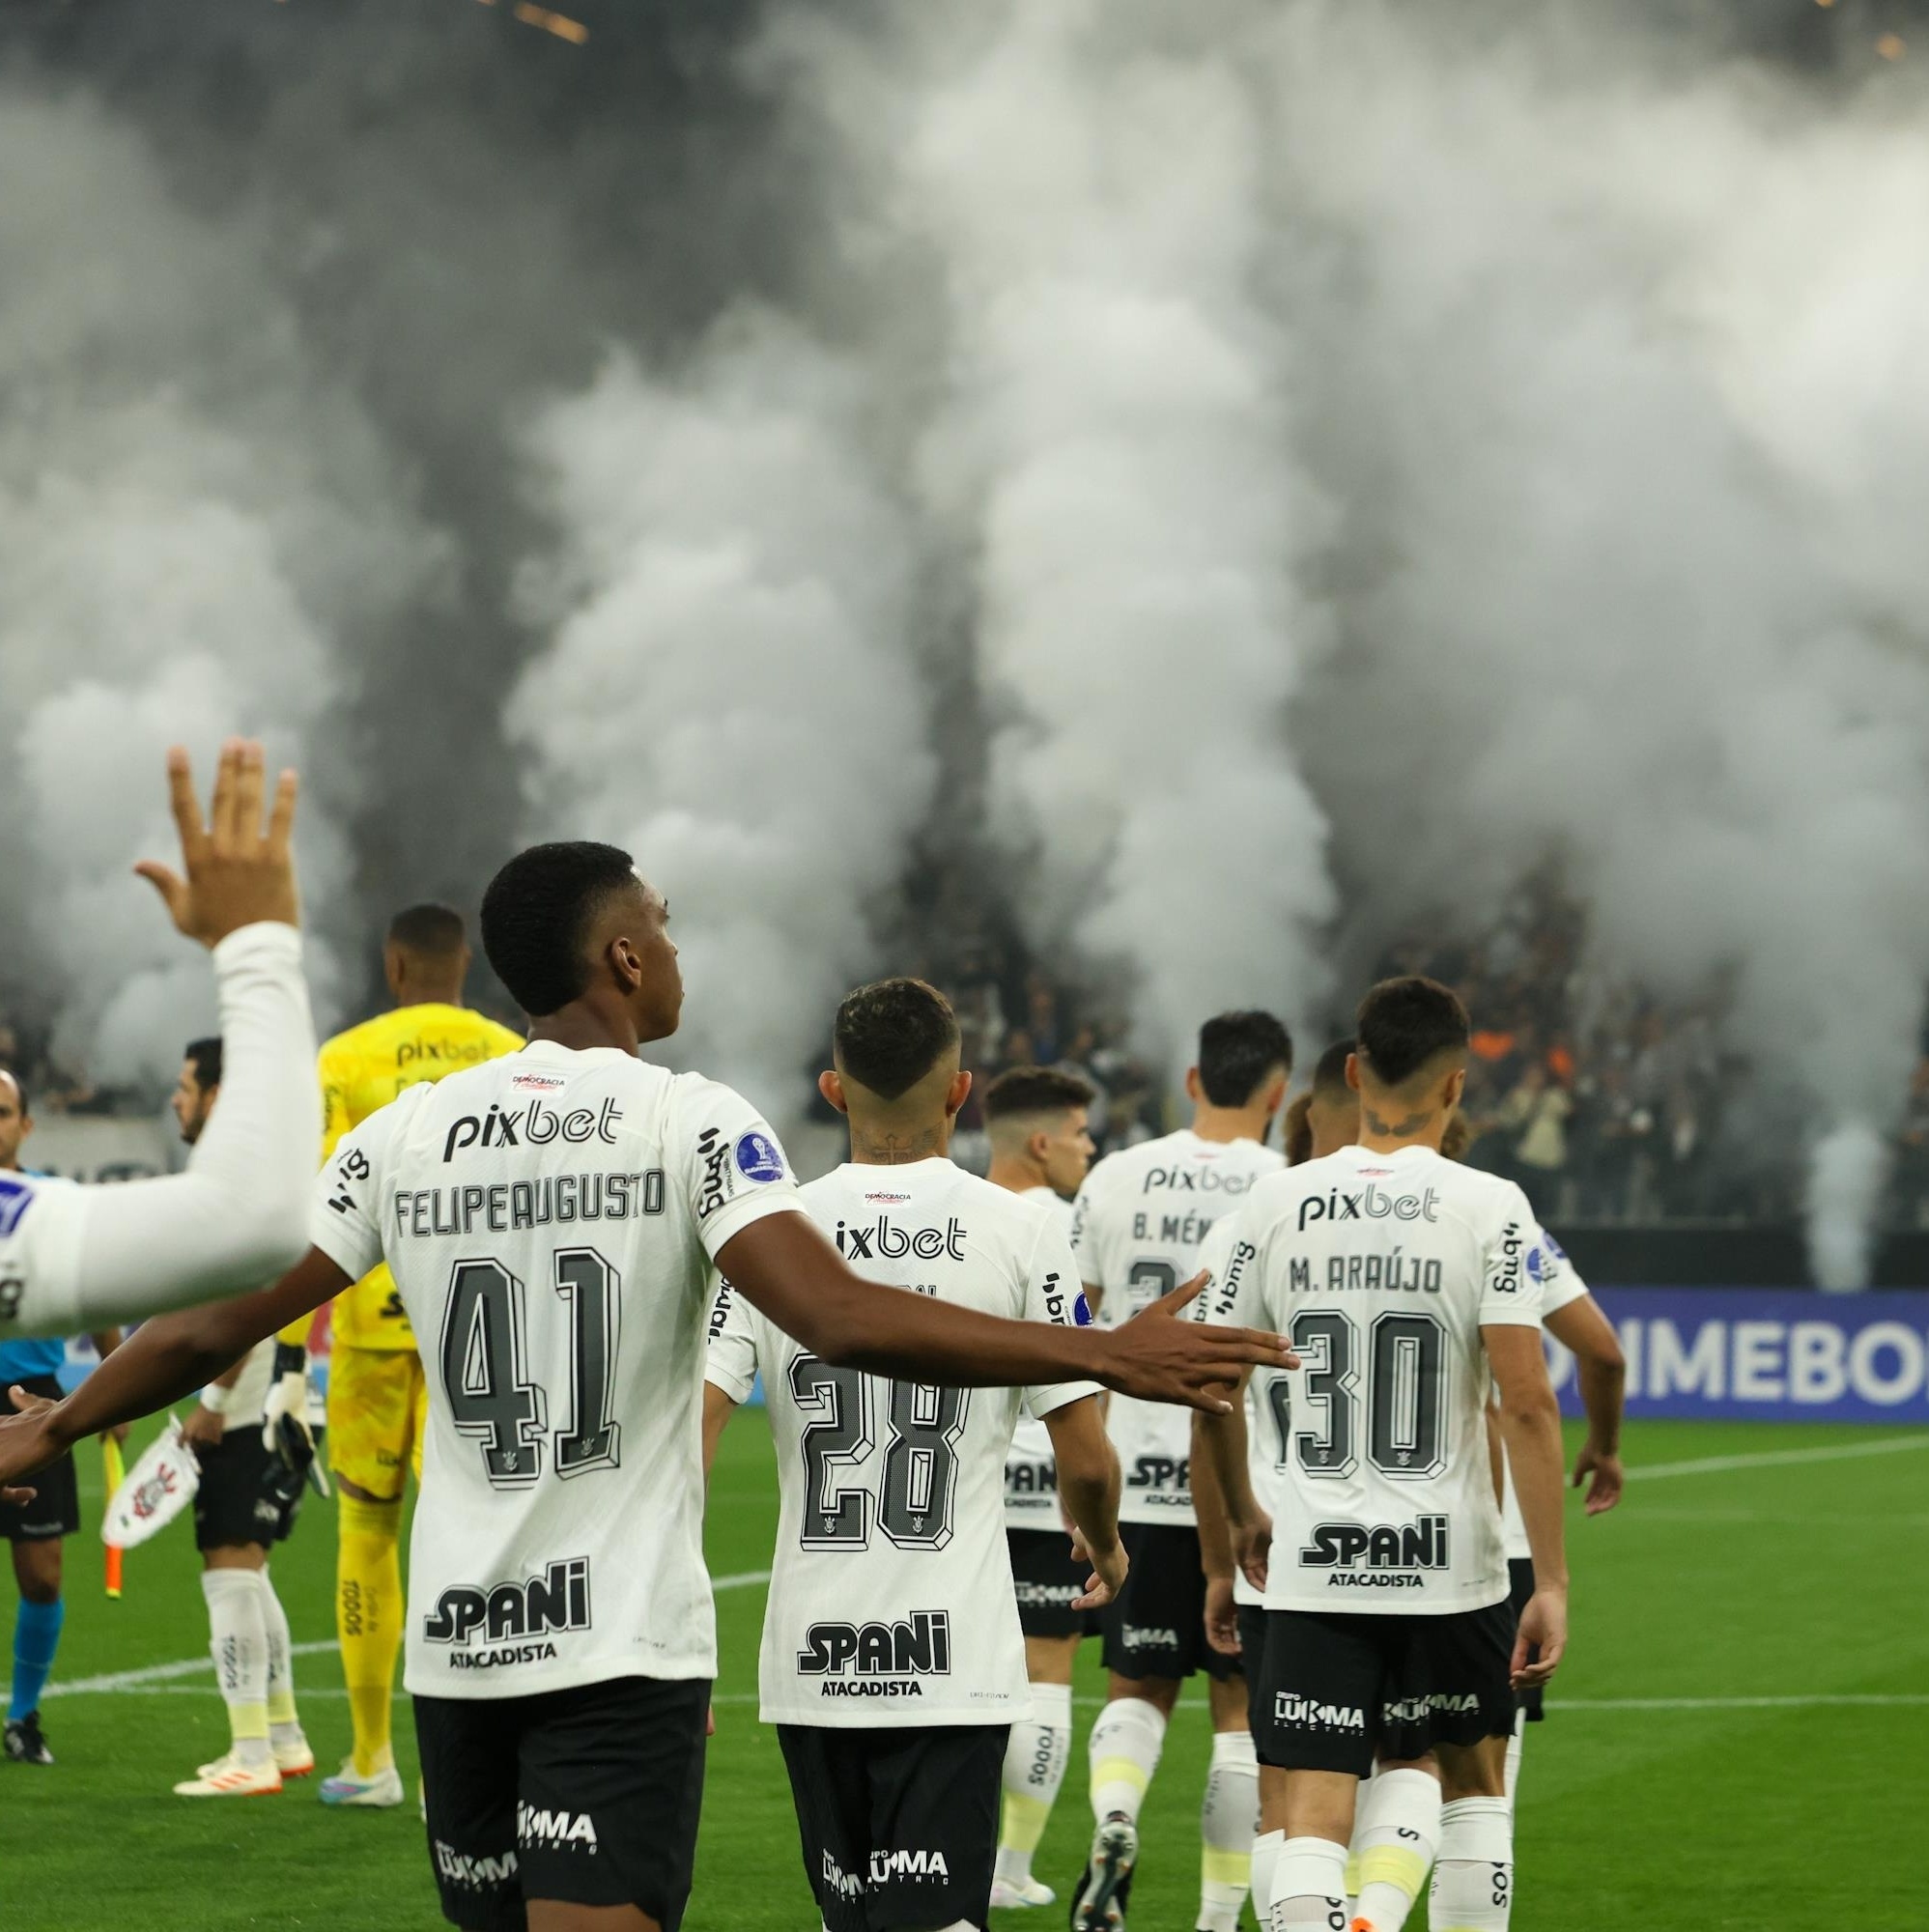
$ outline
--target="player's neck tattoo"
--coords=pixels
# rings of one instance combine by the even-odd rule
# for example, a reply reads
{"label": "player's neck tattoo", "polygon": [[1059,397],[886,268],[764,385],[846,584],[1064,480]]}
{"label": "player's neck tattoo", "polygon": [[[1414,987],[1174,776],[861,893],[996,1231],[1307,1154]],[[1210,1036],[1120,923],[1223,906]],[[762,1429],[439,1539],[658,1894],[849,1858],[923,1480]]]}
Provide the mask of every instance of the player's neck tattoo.
{"label": "player's neck tattoo", "polygon": [[1362,1113],[1367,1129],[1376,1136],[1399,1139],[1414,1136],[1426,1125],[1432,1117],[1432,1110],[1423,1108],[1398,1121],[1389,1122],[1378,1115],[1371,1105],[1363,1102]]}
{"label": "player's neck tattoo", "polygon": [[944,1151],[942,1131],[937,1125],[911,1132],[852,1126],[853,1158],[863,1164],[897,1164],[917,1162],[935,1157]]}

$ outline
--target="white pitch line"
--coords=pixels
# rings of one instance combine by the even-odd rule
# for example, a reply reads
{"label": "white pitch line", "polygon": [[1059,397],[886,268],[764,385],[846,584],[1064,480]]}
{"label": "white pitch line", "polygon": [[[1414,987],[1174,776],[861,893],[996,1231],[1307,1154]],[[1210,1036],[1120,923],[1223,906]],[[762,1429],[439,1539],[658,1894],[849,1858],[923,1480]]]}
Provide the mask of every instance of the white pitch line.
{"label": "white pitch line", "polygon": [[[149,1692],[175,1680],[213,1670],[212,1658],[206,1656],[173,1661],[129,1670],[50,1683],[43,1693],[47,1696],[124,1692]],[[763,1584],[769,1580],[769,1571],[752,1571],[712,1578],[713,1591],[725,1592]],[[332,1652],[338,1647],[335,1638],[299,1642],[291,1646],[291,1655],[298,1657]],[[303,1695],[330,1695],[326,1690],[316,1689],[299,1693]],[[186,1694],[202,1694],[202,1687],[181,1687]]]}
{"label": "white pitch line", "polygon": [[1625,1472],[1630,1482],[1756,1467],[1798,1465],[1902,1453],[1929,1447],[1929,1433],[1904,1436],[1809,1449],[1753,1453],[1644,1465],[1630,1465]]}
{"label": "white pitch line", "polygon": [[1564,1711],[1629,1712],[1750,1710],[1754,1709],[1859,1708],[1916,1708],[1929,1706],[1929,1693],[1809,1693],[1800,1694],[1745,1696],[1599,1699],[1548,1697],[1548,1708]]}

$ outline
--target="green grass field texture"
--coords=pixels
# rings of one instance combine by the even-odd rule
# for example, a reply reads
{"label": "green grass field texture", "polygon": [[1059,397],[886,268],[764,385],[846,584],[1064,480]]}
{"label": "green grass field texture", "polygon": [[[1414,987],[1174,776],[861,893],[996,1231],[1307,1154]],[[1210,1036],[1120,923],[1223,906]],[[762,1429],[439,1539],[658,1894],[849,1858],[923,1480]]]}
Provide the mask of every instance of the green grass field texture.
{"label": "green grass field texture", "polygon": [[[1929,1437],[1847,1428],[1646,1423],[1629,1431],[1630,1494],[1619,1513],[1592,1523],[1572,1513],[1574,1642],[1546,1723],[1530,1733],[1518,1826],[1517,1926],[1527,1932],[1781,1932],[1854,1920],[1858,1932],[1916,1932],[1929,1921],[1921,1879],[1922,1807],[1929,1781]],[[46,1726],[60,1765],[46,1772],[0,1763],[0,1923],[10,1932],[222,1932],[244,1926],[382,1932],[440,1923],[417,1810],[331,1814],[301,1782],[273,1799],[188,1804],[169,1787],[226,1744],[187,1522],[128,1556],[126,1598],[109,1604],[101,1591],[99,1453],[81,1458],[89,1533],[67,1545],[69,1618]],[[763,1591],[752,1584],[720,1594],[721,1681],[689,1932],[809,1932],[814,1926],[780,1755],[755,1714],[755,1659]],[[1131,1924],[1139,1932],[1192,1926],[1207,1729],[1196,1697],[1180,1707],[1142,1822],[1144,1850]],[[776,1515],[768,1433],[752,1410],[726,1434],[713,1488],[708,1548],[720,1578],[767,1568]],[[297,1537],[274,1566],[298,1644],[332,1638],[333,1511],[311,1500]],[[1100,1686],[1095,1645],[1086,1645],[1079,1683],[1081,1737],[1037,1870],[1063,1890],[1079,1865],[1088,1830],[1083,1740]],[[298,1661],[304,1719],[325,1772],[347,1750],[348,1721],[336,1659],[326,1651]],[[86,1680],[201,1658],[204,1666],[122,1688],[86,1688]],[[1677,1463],[1778,1453],[1791,1460],[1667,1474]],[[999,1928],[1063,1926],[1057,1909],[999,1916]],[[406,1700],[397,1701],[398,1753],[412,1781],[414,1755]],[[1861,1443],[1886,1453],[1815,1459]]]}

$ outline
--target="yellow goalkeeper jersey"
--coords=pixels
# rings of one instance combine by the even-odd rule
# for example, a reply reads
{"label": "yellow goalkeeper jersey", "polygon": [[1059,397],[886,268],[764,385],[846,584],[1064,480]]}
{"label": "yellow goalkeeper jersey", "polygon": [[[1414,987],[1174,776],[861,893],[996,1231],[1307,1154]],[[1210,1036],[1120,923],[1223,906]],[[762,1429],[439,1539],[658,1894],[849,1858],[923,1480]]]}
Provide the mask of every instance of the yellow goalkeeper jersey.
{"label": "yellow goalkeeper jersey", "polygon": [[[525,1043],[521,1036],[472,1010],[437,1002],[400,1007],[333,1037],[320,1049],[319,1071],[325,1101],[324,1163],[326,1167],[342,1136],[411,1086],[437,1081],[447,1073],[514,1052]],[[415,1350],[416,1342],[386,1264],[380,1264],[335,1299],[332,1337],[345,1346],[376,1350]]]}

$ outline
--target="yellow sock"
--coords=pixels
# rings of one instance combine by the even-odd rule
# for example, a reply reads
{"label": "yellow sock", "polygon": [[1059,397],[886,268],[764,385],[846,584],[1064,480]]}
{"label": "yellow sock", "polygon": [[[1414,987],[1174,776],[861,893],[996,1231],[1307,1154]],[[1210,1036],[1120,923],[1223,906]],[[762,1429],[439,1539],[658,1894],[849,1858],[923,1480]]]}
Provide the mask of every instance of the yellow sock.
{"label": "yellow sock", "polygon": [[392,1766],[391,1705],[394,1669],[401,1646],[406,1607],[402,1594],[398,1551],[401,1501],[371,1502],[344,1494],[339,1499],[337,1625],[354,1734],[353,1762],[355,1775],[368,1777]]}

